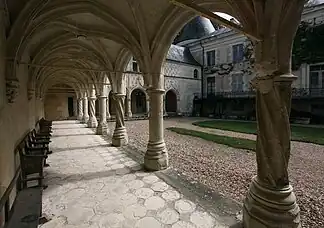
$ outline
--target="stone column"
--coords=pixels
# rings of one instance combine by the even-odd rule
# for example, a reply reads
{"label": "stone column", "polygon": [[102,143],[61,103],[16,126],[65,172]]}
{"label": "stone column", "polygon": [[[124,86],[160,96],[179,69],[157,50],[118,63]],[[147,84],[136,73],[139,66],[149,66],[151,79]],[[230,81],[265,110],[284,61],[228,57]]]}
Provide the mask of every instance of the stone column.
{"label": "stone column", "polygon": [[293,192],[293,189],[289,182],[288,175],[288,164],[290,156],[290,139],[291,135],[290,128],[289,117],[291,106],[291,95],[292,91],[291,86],[294,76],[290,74],[282,75],[278,75],[275,71],[274,75],[265,76],[260,78],[256,78],[251,82],[257,91],[256,100],[256,110],[258,130],[257,135],[256,155],[257,161],[257,176],[253,178],[250,188],[244,203],[243,213],[244,227],[249,228],[274,228],[279,226],[283,228],[300,228],[300,221],[299,208],[296,202],[296,198]]}
{"label": "stone column", "polygon": [[89,99],[89,113],[90,117],[89,115],[88,127],[91,128],[96,128],[98,124],[95,114],[95,105],[96,97],[92,96]]}
{"label": "stone column", "polygon": [[168,167],[168,155],[166,147],[164,140],[163,114],[163,96],[165,91],[163,89],[149,88],[148,93],[150,97],[150,105],[149,128],[149,141],[147,146],[147,150],[144,159],[144,165],[146,169],[154,171],[165,169]]}
{"label": "stone column", "polygon": [[115,103],[116,117],[116,123],[115,128],[112,139],[112,145],[118,147],[129,144],[128,143],[128,138],[125,126],[124,117],[124,101],[125,95],[123,94],[117,93],[113,93],[113,98]]}
{"label": "stone column", "polygon": [[132,117],[131,104],[131,98],[129,95],[127,98],[127,117],[130,118]]}
{"label": "stone column", "polygon": [[83,114],[82,123],[87,124],[88,120],[89,120],[88,107],[88,99],[89,98],[85,97],[83,99]]}
{"label": "stone column", "polygon": [[78,116],[78,102],[76,97],[73,97],[73,116],[76,117]]}
{"label": "stone column", "polygon": [[163,99],[163,116],[167,116],[166,107],[166,98],[164,94]]}
{"label": "stone column", "polygon": [[78,115],[77,119],[82,122],[83,116],[83,99],[81,98],[80,97],[77,101],[78,111]]}
{"label": "stone column", "polygon": [[111,119],[110,111],[109,110],[109,97],[107,97],[106,102],[106,117],[107,119]]}
{"label": "stone column", "polygon": [[108,133],[107,114],[106,116],[107,112],[106,103],[107,97],[104,96],[100,96],[99,99],[99,112],[100,118],[97,129],[97,134],[100,135],[104,135]]}
{"label": "stone column", "polygon": [[150,103],[148,97],[146,100],[146,111],[148,118],[150,115]]}

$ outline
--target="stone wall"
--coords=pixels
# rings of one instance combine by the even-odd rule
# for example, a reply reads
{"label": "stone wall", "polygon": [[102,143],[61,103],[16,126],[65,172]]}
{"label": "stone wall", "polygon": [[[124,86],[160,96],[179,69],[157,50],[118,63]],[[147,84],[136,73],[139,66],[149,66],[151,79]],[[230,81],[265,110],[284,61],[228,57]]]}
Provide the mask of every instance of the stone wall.
{"label": "stone wall", "polygon": [[[164,82],[165,86],[165,92],[173,90],[177,96],[177,108],[178,113],[188,114],[192,113],[194,95],[201,92],[201,67],[184,63],[177,62],[171,61],[166,61],[163,67],[164,67],[165,78]],[[145,91],[144,85],[144,81],[141,73],[137,73],[126,73],[126,81],[127,93],[129,96],[134,89],[139,88]],[[194,78],[194,70],[198,70],[198,78]],[[131,60],[126,69],[131,71],[131,65],[132,63]]]}
{"label": "stone wall", "polygon": [[[0,187],[6,189],[14,176],[17,165],[17,155],[15,158],[15,148],[24,137],[35,125],[36,117],[41,118],[42,116],[42,111],[41,106],[42,102],[38,97],[36,100],[35,96],[30,100],[27,99],[27,82],[28,78],[27,73],[27,66],[19,66],[17,70],[17,77],[19,80],[19,92],[17,97],[13,103],[8,103],[5,94],[1,92],[1,98],[5,101],[0,109]],[[13,191],[10,199],[12,199],[9,204],[12,204],[15,197],[15,191]],[[0,61],[1,66],[0,68],[3,68],[4,61]],[[6,87],[2,84],[0,84],[2,88]]]}
{"label": "stone wall", "polygon": [[69,115],[68,108],[68,99],[69,95],[67,94],[50,94],[45,97],[45,101],[44,104],[45,104],[44,108],[45,114],[45,118],[48,120],[61,120],[68,119]]}

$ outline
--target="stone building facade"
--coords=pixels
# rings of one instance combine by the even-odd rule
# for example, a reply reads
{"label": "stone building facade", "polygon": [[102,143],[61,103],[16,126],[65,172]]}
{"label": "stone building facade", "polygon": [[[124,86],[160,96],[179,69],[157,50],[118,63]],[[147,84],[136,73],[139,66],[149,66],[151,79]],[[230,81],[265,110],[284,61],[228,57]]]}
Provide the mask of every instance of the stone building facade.
{"label": "stone building facade", "polygon": [[[253,69],[253,61],[254,57],[251,43],[247,37],[232,30],[227,28],[221,28],[209,35],[193,41],[188,41],[184,46],[189,48],[195,59],[202,65],[204,65],[204,72],[203,85],[204,115],[227,118],[254,118],[255,109],[254,104],[255,93],[252,90],[250,82],[255,76]],[[292,73],[298,77],[292,84],[294,95],[292,105],[292,113],[300,116],[300,112],[307,112],[311,115],[315,115],[320,118],[324,115],[324,62],[317,62],[312,64],[302,63],[300,67]],[[312,7],[305,8],[302,15],[302,21],[306,22],[314,26],[319,26],[323,24],[324,20],[324,4],[320,4]],[[200,98],[202,94],[197,94]]]}

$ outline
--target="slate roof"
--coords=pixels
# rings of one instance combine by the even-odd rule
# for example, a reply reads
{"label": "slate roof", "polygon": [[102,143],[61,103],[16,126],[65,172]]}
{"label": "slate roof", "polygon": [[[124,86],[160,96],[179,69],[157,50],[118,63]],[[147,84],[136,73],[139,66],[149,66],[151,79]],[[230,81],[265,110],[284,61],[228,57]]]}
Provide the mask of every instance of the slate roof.
{"label": "slate roof", "polygon": [[175,45],[171,45],[167,54],[166,60],[174,61],[188,64],[200,66],[200,65],[193,57],[189,49],[189,48],[184,47]]}
{"label": "slate roof", "polygon": [[185,25],[177,37],[175,38],[174,43],[175,44],[188,40],[197,39],[206,36],[211,33],[215,31],[215,29],[213,25],[209,19],[199,16],[193,19]]}

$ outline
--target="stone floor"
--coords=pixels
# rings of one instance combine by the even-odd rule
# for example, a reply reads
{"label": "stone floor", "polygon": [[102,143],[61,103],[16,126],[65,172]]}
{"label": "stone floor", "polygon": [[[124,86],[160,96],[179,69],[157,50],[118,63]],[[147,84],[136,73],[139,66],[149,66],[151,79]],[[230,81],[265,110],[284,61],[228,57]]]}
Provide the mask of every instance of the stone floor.
{"label": "stone floor", "polygon": [[164,228],[168,227],[177,228],[218,228],[229,227],[218,223],[217,216],[206,211],[200,206],[184,196],[180,190],[175,189],[155,175],[157,174],[144,172],[136,161],[132,160],[123,149],[111,147],[108,142],[83,125],[72,121],[53,122],[53,136],[51,146],[53,152],[47,160],[51,167],[46,168],[46,174],[45,181],[49,187],[43,191],[43,213],[52,220],[40,226],[44,228],[83,228],[87,227],[94,228]]}

